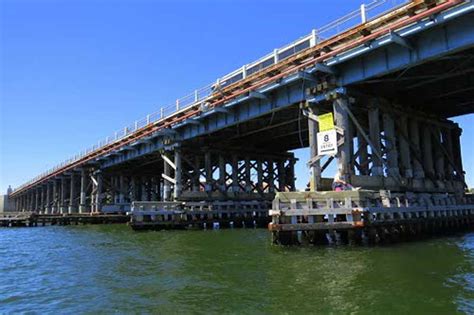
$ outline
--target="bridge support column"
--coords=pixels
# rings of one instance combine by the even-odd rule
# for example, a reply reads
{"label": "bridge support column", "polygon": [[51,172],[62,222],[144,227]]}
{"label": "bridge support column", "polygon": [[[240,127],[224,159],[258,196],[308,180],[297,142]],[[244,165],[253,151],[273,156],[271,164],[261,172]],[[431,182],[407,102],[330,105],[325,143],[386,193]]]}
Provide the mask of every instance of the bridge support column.
{"label": "bridge support column", "polygon": [[88,177],[88,173],[85,169],[81,169],[81,173],[80,192],[79,213],[85,213],[90,212],[90,211],[87,204],[87,197]]}
{"label": "bridge support column", "polygon": [[434,135],[434,139],[436,146],[435,145],[434,156],[435,162],[436,178],[438,181],[438,185],[440,186],[444,186],[443,182],[446,178],[445,163],[445,159],[444,152],[442,148],[445,148],[442,137],[441,131],[439,127],[438,126],[433,130]]}
{"label": "bridge support column", "polygon": [[53,201],[52,209],[52,213],[55,214],[59,213],[59,184],[57,179],[54,179],[53,182]]}
{"label": "bridge support column", "polygon": [[129,195],[130,203],[135,202],[133,201],[138,201],[138,185],[136,177],[132,175],[131,177],[130,175],[129,188]]}
{"label": "bridge support column", "polygon": [[67,179],[64,175],[62,178],[61,176],[61,180],[60,199],[60,213],[62,214],[66,214],[68,209],[66,201],[67,191]]}
{"label": "bridge support column", "polygon": [[232,192],[239,192],[240,190],[239,179],[239,175],[238,158],[236,154],[232,155]]}
{"label": "bridge support column", "polygon": [[456,124],[456,128],[452,130],[452,140],[454,155],[454,162],[456,165],[458,170],[457,173],[458,178],[464,181],[464,173],[462,160],[461,151],[461,142],[460,142],[462,131]]}
{"label": "bridge support column", "polygon": [[446,177],[449,181],[454,179],[454,167],[452,164],[453,160],[454,162],[453,151],[452,141],[451,130],[448,128],[444,128],[442,131],[443,142],[443,146],[445,147],[447,155],[446,172]]}
{"label": "bridge support column", "polygon": [[35,207],[33,211],[38,212],[39,212],[40,206],[40,187],[37,187],[35,191]]}
{"label": "bridge support column", "polygon": [[431,133],[430,126],[425,123],[422,127],[422,134],[423,140],[422,144],[423,156],[423,160],[426,178],[427,176],[430,180],[434,178],[434,169],[433,156],[432,141],[432,137]]}
{"label": "bridge support column", "polygon": [[388,173],[387,175],[396,178],[400,178],[400,173],[398,163],[398,155],[396,143],[395,124],[393,118],[391,114],[386,111],[383,115],[383,120],[385,140],[385,148],[387,157]]}
{"label": "bridge support column", "polygon": [[248,193],[252,191],[251,174],[251,163],[250,158],[251,157],[247,156],[245,158],[245,191]]}
{"label": "bridge support column", "polygon": [[[370,102],[368,110],[370,134],[370,139],[374,147],[375,148],[371,148],[372,152],[374,150],[381,152],[380,129],[380,114],[377,100],[373,99]],[[372,153],[372,176],[383,176],[383,163],[378,156]]]}
{"label": "bridge support column", "polygon": [[140,200],[143,201],[149,201],[148,196],[147,185],[147,178],[146,176],[142,176],[141,178],[140,185],[140,193],[141,197]]}
{"label": "bridge support column", "polygon": [[417,180],[422,179],[425,177],[424,169],[423,168],[421,156],[420,137],[420,127],[418,123],[418,120],[414,119],[410,119],[409,124],[409,131],[410,139],[415,150],[417,154],[413,160],[413,178]]}
{"label": "bridge support column", "polygon": [[335,100],[333,104],[334,116],[336,126],[344,131],[343,139],[344,143],[339,147],[338,154],[336,155],[339,174],[345,176],[346,181],[350,182],[349,178],[350,174],[350,169],[349,169],[351,160],[350,143],[352,140],[349,135],[349,130],[350,126],[349,117],[347,112],[344,108],[349,108],[349,103],[346,98],[341,97]]}
{"label": "bridge support column", "polygon": [[210,151],[206,150],[204,154],[204,169],[206,178],[205,179],[205,191],[209,193],[213,190],[213,186],[212,161],[212,156]]}
{"label": "bridge support column", "polygon": [[34,212],[36,209],[36,200],[37,190],[34,188],[33,187],[31,194],[31,207],[30,211]]}
{"label": "bridge support column", "polygon": [[402,167],[402,174],[404,177],[409,179],[413,177],[413,171],[412,167],[410,149],[408,141],[409,141],[408,130],[408,119],[406,115],[402,115],[399,120],[399,129],[400,135],[399,139],[400,153],[400,159]]}
{"label": "bridge support column", "polygon": [[103,174],[99,171],[96,176],[96,181],[97,181],[95,189],[95,207],[94,207],[92,212],[97,213],[101,212],[102,207],[103,195]]}
{"label": "bridge support column", "polygon": [[46,183],[46,193],[45,206],[45,210],[44,210],[46,214],[50,214],[52,212],[51,205],[51,182],[49,181],[47,182]]}
{"label": "bridge support column", "polygon": [[151,201],[153,201],[155,202],[159,200],[159,191],[160,193],[159,185],[159,180],[154,176],[153,175],[150,179],[150,195]]}
{"label": "bridge support column", "polygon": [[121,204],[125,203],[124,192],[126,189],[125,181],[125,177],[121,174],[119,177],[119,190],[118,199],[118,203]]}
{"label": "bridge support column", "polygon": [[193,177],[192,182],[193,180],[192,187],[192,191],[195,192],[199,192],[201,187],[200,179],[201,175],[201,169],[200,165],[201,161],[200,157],[197,154],[193,162],[195,163]]}
{"label": "bridge support column", "polygon": [[46,200],[46,188],[47,186],[43,184],[42,186],[41,184],[41,197],[40,208],[40,212],[41,214],[45,214],[46,212],[46,205],[47,207]]}
{"label": "bridge support column", "polygon": [[261,159],[257,159],[256,161],[257,165],[257,190],[259,193],[263,193],[264,189],[263,184],[264,181],[262,160]]}
{"label": "bridge support column", "polygon": [[268,167],[267,171],[268,175],[267,182],[268,180],[268,190],[270,193],[274,193],[275,191],[275,174],[274,163],[273,159],[269,158],[267,164],[268,162]]}
{"label": "bridge support column", "polygon": [[[308,118],[308,130],[310,154],[310,161],[312,161],[310,167],[310,191],[316,191],[320,190],[321,186],[321,167],[320,160],[314,160],[318,155],[318,151],[317,149],[318,145],[317,138],[317,134],[319,131],[319,124],[311,118]],[[310,107],[311,112],[315,115],[319,115],[317,109],[313,107]]]}
{"label": "bridge support column", "polygon": [[33,188],[31,192],[30,193],[30,211],[34,211],[35,207],[35,198],[36,192],[34,188]]}
{"label": "bridge support column", "polygon": [[31,192],[27,192],[25,195],[25,211],[30,211],[31,198],[30,193]]}
{"label": "bridge support column", "polygon": [[181,195],[182,191],[182,164],[181,151],[179,148],[175,148],[174,153],[175,174],[174,181],[175,179],[174,192],[174,200],[178,200]]}
{"label": "bridge support column", "polygon": [[[105,195],[106,203],[116,204],[118,198],[117,195],[117,176],[113,175],[112,174],[109,178],[109,189],[105,191],[106,197]],[[108,195],[107,193],[108,190]]]}
{"label": "bridge support column", "polygon": [[286,180],[286,184],[290,191],[296,191],[296,184],[295,167],[294,169],[297,160],[294,157],[290,159],[287,167]]}
{"label": "bridge support column", "polygon": [[72,172],[70,178],[70,190],[69,195],[70,193],[68,212],[71,213],[69,214],[78,212],[77,202],[76,183],[76,176],[74,172]]}
{"label": "bridge support column", "polygon": [[286,178],[285,165],[285,161],[283,160],[281,160],[277,162],[278,176],[278,190],[282,192],[284,192],[286,189]]}
{"label": "bridge support column", "polygon": [[[164,178],[163,179],[163,201],[170,201],[171,199],[171,184],[168,179]],[[163,164],[164,170],[163,168],[163,173],[166,177],[171,178],[171,166],[166,162],[168,161],[164,160],[164,166]]]}
{"label": "bridge support column", "polygon": [[116,176],[114,176],[114,182],[113,189],[114,193],[113,202],[115,204],[119,204],[120,202],[121,187],[120,176],[118,175]]}
{"label": "bridge support column", "polygon": [[43,185],[39,185],[38,188],[37,193],[38,191],[38,199],[37,206],[36,210],[39,214],[43,212],[43,202],[44,204],[43,196],[43,192],[44,188]]}
{"label": "bridge support column", "polygon": [[365,176],[369,175],[369,167],[368,148],[368,144],[366,140],[363,136],[361,132],[357,129],[356,136],[357,134],[357,139],[359,155],[359,171],[361,175],[365,175]]}
{"label": "bridge support column", "polygon": [[226,193],[227,189],[226,188],[226,169],[225,156],[224,158],[223,154],[219,154],[219,189],[222,193]]}

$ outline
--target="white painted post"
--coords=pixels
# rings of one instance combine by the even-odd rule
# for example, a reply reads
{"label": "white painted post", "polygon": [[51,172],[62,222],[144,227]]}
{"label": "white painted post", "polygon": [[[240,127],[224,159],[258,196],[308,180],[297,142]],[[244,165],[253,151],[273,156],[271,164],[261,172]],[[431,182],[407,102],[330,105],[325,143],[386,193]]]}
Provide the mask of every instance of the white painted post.
{"label": "white painted post", "polygon": [[198,90],[195,90],[194,95],[194,100],[196,103],[199,99],[199,97]]}
{"label": "white painted post", "polygon": [[138,128],[138,121],[135,121],[134,128],[135,128],[135,132]]}
{"label": "white painted post", "polygon": [[163,118],[164,116],[164,110],[162,106],[160,109],[160,118]]}
{"label": "white painted post", "polygon": [[150,124],[150,114],[148,114],[146,118],[147,124],[147,125]]}
{"label": "white painted post", "polygon": [[176,102],[176,109],[178,112],[179,108],[179,99],[177,99]]}
{"label": "white painted post", "polygon": [[312,47],[316,45],[317,43],[317,30],[315,29],[313,29],[311,33],[310,43],[310,47]]}
{"label": "white painted post", "polygon": [[247,76],[247,65],[243,65],[242,68],[242,77],[244,80]]}
{"label": "white painted post", "polygon": [[362,23],[365,23],[367,21],[366,12],[365,4],[361,4],[360,9],[361,15],[361,19]]}
{"label": "white painted post", "polygon": [[279,59],[278,61],[278,49],[274,49],[274,62],[275,64],[278,63]]}

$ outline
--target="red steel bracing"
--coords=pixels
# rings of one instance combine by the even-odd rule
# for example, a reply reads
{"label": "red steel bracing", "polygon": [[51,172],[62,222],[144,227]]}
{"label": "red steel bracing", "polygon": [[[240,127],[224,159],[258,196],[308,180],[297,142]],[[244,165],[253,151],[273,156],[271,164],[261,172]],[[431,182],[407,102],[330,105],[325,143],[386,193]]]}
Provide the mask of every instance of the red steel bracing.
{"label": "red steel bracing", "polygon": [[[364,26],[370,25],[373,21],[360,25],[320,43],[314,47],[308,49],[282,63],[278,63],[263,73],[275,72],[279,68],[290,65],[287,69],[276,74],[252,83],[250,86],[242,88],[242,86],[248,85],[250,80],[262,76],[262,71],[249,76],[248,80],[240,81],[230,85],[221,91],[222,94],[215,94],[208,99],[209,108],[213,108],[221,106],[225,103],[242,95],[286,76],[290,75],[328,59],[350,49],[354,48],[388,33],[392,31],[411,24],[463,2],[465,0],[449,0],[440,4],[435,4],[430,8],[418,13],[408,10],[415,5],[424,3],[424,1],[415,0],[410,3],[396,10],[398,12],[405,9],[404,15],[402,16],[401,20],[385,25],[376,31],[365,36],[360,33]],[[12,197],[30,188],[56,176],[66,171],[71,170],[99,157],[132,143],[137,140],[150,135],[159,130],[170,127],[191,117],[197,116],[202,110],[197,107],[191,107],[180,112],[175,113],[169,117],[152,124],[144,126],[128,136],[94,151],[88,155],[43,177],[13,193]],[[321,54],[322,49],[332,44],[342,41],[348,37],[351,41],[327,53]],[[393,12],[389,12],[376,20],[384,20],[384,16],[388,18],[393,17]],[[349,38],[358,33],[360,34],[360,38],[352,40]],[[226,95],[232,88],[237,90]],[[297,59],[303,60],[303,62],[298,64]]]}

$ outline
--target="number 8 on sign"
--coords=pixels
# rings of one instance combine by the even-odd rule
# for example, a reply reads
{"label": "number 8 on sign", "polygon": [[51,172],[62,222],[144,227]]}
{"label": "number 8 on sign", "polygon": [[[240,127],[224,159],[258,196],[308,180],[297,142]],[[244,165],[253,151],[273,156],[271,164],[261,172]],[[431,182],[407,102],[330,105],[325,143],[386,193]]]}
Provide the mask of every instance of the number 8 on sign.
{"label": "number 8 on sign", "polygon": [[333,155],[337,154],[337,134],[335,129],[325,131],[317,133],[318,151],[318,155]]}

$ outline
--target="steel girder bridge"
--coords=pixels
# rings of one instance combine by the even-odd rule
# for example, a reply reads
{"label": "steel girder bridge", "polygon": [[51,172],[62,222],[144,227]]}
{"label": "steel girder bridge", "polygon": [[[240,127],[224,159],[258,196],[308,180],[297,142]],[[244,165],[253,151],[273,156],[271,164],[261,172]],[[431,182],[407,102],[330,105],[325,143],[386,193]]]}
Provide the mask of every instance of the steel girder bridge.
{"label": "steel girder bridge", "polygon": [[[94,213],[136,210],[138,223],[145,225],[169,224],[176,226],[215,221],[267,221],[269,208],[275,242],[286,243],[301,240],[302,235],[314,243],[321,235],[320,230],[349,229],[403,220],[423,220],[431,217],[464,218],[473,214],[465,188],[460,146],[461,129],[448,118],[474,112],[474,2],[458,0],[418,0],[393,2],[376,0],[330,24],[227,75],[116,133],[104,141],[15,189],[11,195],[18,211],[33,211],[45,214]],[[338,150],[334,156],[318,156],[318,115],[333,112]],[[294,155],[291,150],[310,147],[309,193],[295,193]],[[336,163],[340,174],[360,190],[340,193],[330,192],[332,179],[323,177],[330,163]]]}

